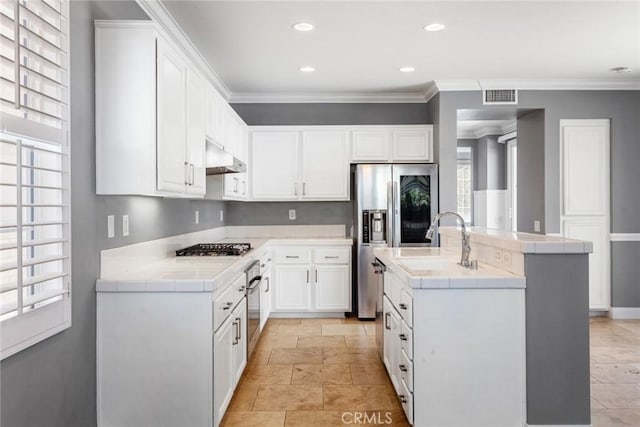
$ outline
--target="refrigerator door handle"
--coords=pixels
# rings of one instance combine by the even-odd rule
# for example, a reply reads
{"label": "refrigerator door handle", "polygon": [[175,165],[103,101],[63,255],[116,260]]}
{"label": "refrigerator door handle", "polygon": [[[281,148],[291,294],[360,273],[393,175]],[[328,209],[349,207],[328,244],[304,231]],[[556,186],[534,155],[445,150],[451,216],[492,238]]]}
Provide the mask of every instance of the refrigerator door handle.
{"label": "refrigerator door handle", "polygon": [[400,247],[400,226],[399,199],[399,185],[397,181],[392,181],[392,210],[390,214],[393,219],[392,224],[393,228],[392,232],[393,240],[393,247]]}
{"label": "refrigerator door handle", "polygon": [[393,181],[388,181],[387,184],[387,234],[386,238],[388,247],[392,247],[395,246],[395,235],[393,227],[393,212],[394,204],[393,185]]}

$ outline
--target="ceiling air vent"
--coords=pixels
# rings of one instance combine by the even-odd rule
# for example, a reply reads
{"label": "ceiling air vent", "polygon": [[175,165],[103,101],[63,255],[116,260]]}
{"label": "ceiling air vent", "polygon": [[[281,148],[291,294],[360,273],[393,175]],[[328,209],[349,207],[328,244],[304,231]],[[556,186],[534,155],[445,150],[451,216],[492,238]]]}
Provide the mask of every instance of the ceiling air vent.
{"label": "ceiling air vent", "polygon": [[493,89],[489,90],[483,90],[483,104],[488,105],[513,105],[517,104],[517,90],[513,89]]}

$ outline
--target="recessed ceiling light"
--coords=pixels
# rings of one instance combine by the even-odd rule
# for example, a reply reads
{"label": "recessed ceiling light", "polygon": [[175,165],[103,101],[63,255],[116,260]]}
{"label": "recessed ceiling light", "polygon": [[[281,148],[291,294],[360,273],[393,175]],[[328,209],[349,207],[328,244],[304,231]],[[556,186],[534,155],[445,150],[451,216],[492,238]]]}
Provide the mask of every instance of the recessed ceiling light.
{"label": "recessed ceiling light", "polygon": [[300,68],[300,71],[307,73],[310,73],[315,71],[315,68],[310,66],[304,66]]}
{"label": "recessed ceiling light", "polygon": [[434,32],[443,30],[445,27],[445,25],[443,24],[437,23],[433,23],[425,26],[424,29],[425,31]]}
{"label": "recessed ceiling light", "polygon": [[415,67],[407,66],[403,67],[402,66],[399,70],[402,72],[407,73],[415,71]]}
{"label": "recessed ceiling light", "polygon": [[299,22],[301,23],[297,23],[292,26],[295,30],[303,32],[310,31],[315,27],[312,24],[304,22]]}
{"label": "recessed ceiling light", "polygon": [[619,73],[625,73],[630,72],[633,70],[629,67],[614,67],[609,70]]}

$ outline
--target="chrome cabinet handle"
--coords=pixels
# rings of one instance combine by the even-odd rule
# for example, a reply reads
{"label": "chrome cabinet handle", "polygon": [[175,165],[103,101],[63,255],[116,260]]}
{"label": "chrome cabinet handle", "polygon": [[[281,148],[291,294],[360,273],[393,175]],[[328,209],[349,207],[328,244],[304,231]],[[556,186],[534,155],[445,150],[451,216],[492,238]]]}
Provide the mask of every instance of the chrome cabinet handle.
{"label": "chrome cabinet handle", "polygon": [[316,268],[315,273],[315,283],[318,283],[318,271]]}
{"label": "chrome cabinet handle", "polygon": [[407,403],[407,400],[405,396],[403,395],[398,395],[398,397],[401,403]]}
{"label": "chrome cabinet handle", "polygon": [[285,258],[290,259],[297,259],[300,257],[298,256],[291,256],[287,255],[286,257],[285,255]]}
{"label": "chrome cabinet handle", "polygon": [[190,185],[189,167],[189,163],[185,161],[184,163],[185,169],[184,174],[185,172],[185,176],[184,181],[185,185]]}
{"label": "chrome cabinet handle", "polygon": [[303,186],[302,195],[305,195],[306,193],[306,184],[307,183],[303,182]]}
{"label": "chrome cabinet handle", "polygon": [[385,329],[390,330],[391,330],[391,328],[389,324],[390,314],[388,311],[386,314],[385,312]]}
{"label": "chrome cabinet handle", "polygon": [[240,292],[245,292],[246,288],[246,286],[245,285],[241,286],[238,290]]}
{"label": "chrome cabinet handle", "polygon": [[270,277],[267,277],[266,279],[267,283],[267,287],[266,288],[265,293],[268,293],[270,290]]}
{"label": "chrome cabinet handle", "polygon": [[242,319],[238,317],[236,319],[236,341],[239,342],[239,341],[242,337],[241,331]]}
{"label": "chrome cabinet handle", "polygon": [[233,304],[233,302],[226,302],[224,306],[222,308],[223,310],[227,310],[231,308]]}
{"label": "chrome cabinet handle", "polygon": [[234,337],[232,343],[232,345],[234,345],[238,344],[239,341],[237,337],[237,322],[235,321],[231,323],[235,329]]}
{"label": "chrome cabinet handle", "polygon": [[340,257],[338,256],[326,256],[323,258],[328,259],[337,259]]}
{"label": "chrome cabinet handle", "polygon": [[407,305],[403,303],[399,304],[400,309],[407,310]]}
{"label": "chrome cabinet handle", "polygon": [[407,337],[406,334],[399,334],[399,336],[400,340],[405,341],[407,341]]}
{"label": "chrome cabinet handle", "polygon": [[294,182],[294,195],[297,196],[298,196],[298,189],[297,182]]}
{"label": "chrome cabinet handle", "polygon": [[195,166],[192,162],[192,164],[190,164],[191,172],[191,185],[194,185],[195,183]]}
{"label": "chrome cabinet handle", "polygon": [[310,273],[308,269],[307,272],[307,276],[306,283],[309,284],[309,273]]}
{"label": "chrome cabinet handle", "polygon": [[399,368],[402,372],[406,372],[408,371],[407,367],[403,364],[401,364],[400,363]]}

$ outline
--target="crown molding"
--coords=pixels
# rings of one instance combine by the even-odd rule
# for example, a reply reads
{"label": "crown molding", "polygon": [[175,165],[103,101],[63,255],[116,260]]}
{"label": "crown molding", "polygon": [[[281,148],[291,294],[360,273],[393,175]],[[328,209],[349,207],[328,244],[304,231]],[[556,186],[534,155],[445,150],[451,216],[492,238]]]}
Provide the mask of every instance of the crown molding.
{"label": "crown molding", "polygon": [[431,81],[432,82],[429,82],[427,87],[424,93],[424,96],[425,102],[429,102],[434,96],[438,94],[439,91],[437,86],[435,82]]}
{"label": "crown molding", "polygon": [[314,93],[232,93],[229,99],[229,103],[426,103],[425,93],[351,93],[347,92],[341,93]]}
{"label": "crown molding", "polygon": [[597,80],[575,79],[532,79],[528,80],[520,79],[504,79],[500,80],[438,80],[434,81],[438,91],[476,91],[490,89],[542,90],[640,90],[640,80]]}
{"label": "crown molding", "polygon": [[220,93],[226,100],[231,96],[231,91],[218,76],[215,71],[202,55],[179,25],[161,2],[156,0],[134,0],[142,9],[157,25],[162,32],[176,43],[199,70]]}
{"label": "crown molding", "polygon": [[478,91],[482,89],[478,80],[435,80],[434,83],[438,90],[439,91]]}

